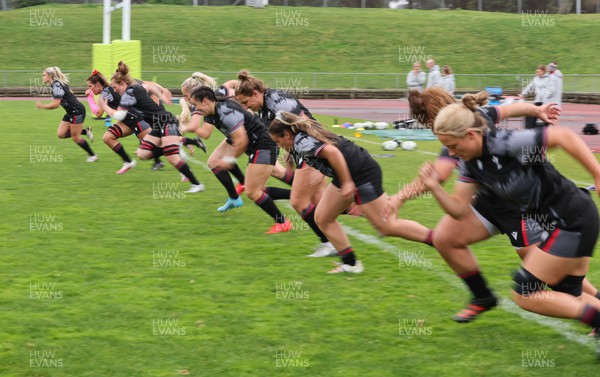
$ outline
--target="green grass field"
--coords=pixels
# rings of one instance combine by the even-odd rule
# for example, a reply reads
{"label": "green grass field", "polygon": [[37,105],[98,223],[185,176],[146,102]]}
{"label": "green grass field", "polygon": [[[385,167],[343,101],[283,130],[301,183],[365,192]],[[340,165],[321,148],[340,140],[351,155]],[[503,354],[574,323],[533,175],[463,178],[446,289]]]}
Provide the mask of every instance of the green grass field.
{"label": "green grass field", "polygon": [[[93,147],[101,159],[93,164],[85,163],[85,153],[69,140],[58,140],[54,133],[63,112],[36,110],[32,101],[0,101],[4,130],[0,193],[3,213],[0,302],[0,373],[1,377],[100,376],[122,377],[231,376],[504,376],[596,376],[598,367],[586,328],[574,322],[557,320],[544,325],[537,322],[541,317],[526,314],[507,300],[518,259],[504,235],[474,246],[485,276],[504,299],[503,305],[469,325],[458,325],[449,318],[467,301],[467,293],[433,249],[399,239],[380,239],[364,218],[341,218],[367,271],[360,275],[327,275],[331,260],[306,258],[318,241],[284,201],[278,204],[297,226],[290,234],[264,236],[272,221],[246,198],[243,208],[221,215],[216,212],[227,196],[217,180],[200,164],[191,165],[208,190],[198,194],[180,195],[188,187],[172,167],[154,173],[146,162],[121,177],[114,174],[121,162],[101,141],[103,121],[86,120],[97,132]],[[394,151],[391,158],[377,158],[383,169],[386,190],[392,193],[412,179],[423,162],[434,158],[438,142],[419,142],[418,152]],[[426,196],[403,206],[400,215],[433,227],[442,214],[434,199]],[[589,182],[589,175],[559,151],[553,156],[557,167],[579,183]],[[358,143],[381,155],[378,138],[364,137]],[[600,283],[600,264],[593,259],[589,278]],[[122,141],[131,154],[137,142],[131,137]],[[217,134],[207,144],[211,150],[221,139]],[[198,161],[206,161],[206,156],[196,151]],[[351,138],[352,131],[339,130]],[[414,256],[416,264],[405,261]]]}
{"label": "green grass field", "polygon": [[[375,9],[271,7],[256,9],[248,7],[207,7],[144,5],[133,5],[131,37],[142,41],[144,71],[165,71],[143,79],[155,79],[170,87],[177,87],[189,73],[197,70],[236,72],[243,68],[256,72],[317,72],[404,73],[400,79],[402,84],[413,60],[423,61],[432,56],[442,65],[449,64],[457,74],[487,74],[492,73],[533,74],[536,66],[557,60],[564,73],[594,74],[598,72],[594,64],[600,45],[598,37],[600,15],[566,15],[544,14],[542,9],[536,14],[511,14],[459,11],[431,11]],[[0,12],[0,33],[7,36],[0,47],[0,70],[40,70],[49,66],[58,66],[65,70],[92,70],[91,44],[102,42],[102,7],[97,5],[50,5]],[[335,77],[319,77],[319,88],[346,88],[356,86],[353,77],[343,75]],[[359,82],[361,88],[396,88],[395,78],[382,76]],[[29,75],[13,75],[3,78],[2,86],[26,86],[31,83]],[[121,11],[113,12],[112,39],[121,39]],[[292,75],[302,79],[301,87],[315,88],[311,75]],[[482,87],[464,76],[459,84],[463,87]],[[513,76],[506,82],[487,82],[483,85],[515,85]],[[274,87],[276,79],[290,79],[286,76],[263,77]],[[74,81],[83,83],[88,73],[72,75]],[[579,80],[577,90],[582,91],[586,80]],[[219,77],[223,81],[233,77]],[[184,71],[178,74],[169,71]]]}

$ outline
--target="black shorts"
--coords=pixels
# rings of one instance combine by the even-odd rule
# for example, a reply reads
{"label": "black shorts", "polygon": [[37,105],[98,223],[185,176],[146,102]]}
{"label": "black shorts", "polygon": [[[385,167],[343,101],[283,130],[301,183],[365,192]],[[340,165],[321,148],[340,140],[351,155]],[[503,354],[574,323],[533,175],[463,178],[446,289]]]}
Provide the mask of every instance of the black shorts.
{"label": "black shorts", "polygon": [[142,120],[137,122],[133,121],[129,122],[124,122],[124,124],[134,131],[134,132],[136,136],[148,129],[150,129],[150,126],[146,121]]}
{"label": "black shorts", "polygon": [[136,135],[136,136],[143,132],[145,130],[150,128],[150,125],[144,120],[132,115],[128,112],[126,118],[122,120],[123,125],[124,124],[132,130],[133,130]]}
{"label": "black shorts", "polygon": [[[179,132],[179,128],[177,123],[167,123],[158,125],[154,124],[149,134],[152,136],[160,138],[168,136],[181,136],[181,133]],[[147,126],[150,127],[150,125]]]}
{"label": "black shorts", "polygon": [[71,124],[83,124],[85,119],[85,114],[65,114],[62,119],[62,120]]}
{"label": "black shorts", "polygon": [[589,197],[589,205],[578,209],[575,216],[567,221],[565,226],[557,227],[551,232],[549,236],[540,246],[541,249],[553,255],[566,258],[592,257],[597,240],[600,226],[598,211],[594,202]]}
{"label": "black shorts", "polygon": [[478,194],[472,206],[473,211],[486,228],[491,235],[502,233],[508,236],[512,245],[516,248],[520,248],[540,242],[548,235],[548,228],[546,224],[538,224],[536,217],[526,215],[519,209],[502,202],[499,198],[483,193]]}
{"label": "black shorts", "polygon": [[263,149],[259,149],[255,150],[249,154],[249,159],[248,164],[259,164],[270,165],[274,166],[276,163],[278,152],[277,148]]}
{"label": "black shorts", "polygon": [[[355,202],[359,205],[368,203],[382,196],[385,192],[382,185],[382,172],[380,167],[375,160],[372,160],[360,165],[360,168],[354,168],[349,166],[351,176],[357,188],[357,192],[355,195]],[[342,186],[339,180],[336,176],[332,181],[332,184],[339,189]]]}

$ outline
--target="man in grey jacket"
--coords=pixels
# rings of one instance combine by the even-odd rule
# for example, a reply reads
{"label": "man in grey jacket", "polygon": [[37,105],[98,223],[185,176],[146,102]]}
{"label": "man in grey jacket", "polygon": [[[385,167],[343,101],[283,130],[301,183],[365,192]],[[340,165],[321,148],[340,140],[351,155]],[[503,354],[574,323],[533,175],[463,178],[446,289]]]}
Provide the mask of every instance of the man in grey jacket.
{"label": "man in grey jacket", "polygon": [[435,60],[431,59],[427,60],[426,65],[429,70],[426,88],[428,88],[436,86],[442,86],[442,79],[439,66],[437,65],[436,64]]}
{"label": "man in grey jacket", "polygon": [[413,70],[408,73],[406,81],[407,86],[409,90],[415,90],[422,91],[426,80],[426,73],[421,70],[421,66],[419,62],[415,62],[413,65]]}
{"label": "man in grey jacket", "polygon": [[563,73],[559,70],[556,62],[551,62],[553,63],[548,64],[547,68],[549,76],[550,81],[555,88],[555,89],[551,96],[548,97],[547,102],[553,102],[558,104],[558,108],[562,108],[562,102],[563,80]]}

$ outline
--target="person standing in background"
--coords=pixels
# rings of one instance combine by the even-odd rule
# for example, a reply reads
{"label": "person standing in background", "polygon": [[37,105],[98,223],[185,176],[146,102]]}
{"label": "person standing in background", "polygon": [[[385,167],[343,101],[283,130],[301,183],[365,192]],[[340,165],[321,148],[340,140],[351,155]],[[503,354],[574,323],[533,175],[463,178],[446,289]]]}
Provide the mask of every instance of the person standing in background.
{"label": "person standing in background", "polygon": [[439,67],[433,59],[429,59],[428,61],[427,59],[426,65],[429,70],[426,88],[428,88],[436,86],[442,86],[442,78],[441,76]]}
{"label": "person standing in background", "polygon": [[560,108],[562,107],[562,102],[563,80],[563,73],[559,70],[556,62],[552,62],[547,66],[547,70],[549,74],[549,79],[554,82],[555,90],[552,96],[548,98],[548,102],[557,103],[557,107]]}
{"label": "person standing in background", "polygon": [[[549,102],[548,101],[554,91],[546,71],[546,66],[540,64],[536,69],[536,76],[531,81],[523,90],[518,97],[522,99],[532,92],[535,93],[534,103],[537,107]],[[535,128],[537,125],[537,119],[532,117],[525,117],[525,128]]]}
{"label": "person standing in background", "polygon": [[455,80],[454,76],[450,67],[446,65],[446,66],[443,67],[442,72],[442,87],[453,96],[454,96],[455,88]]}
{"label": "person standing in background", "polygon": [[418,62],[413,62],[413,69],[407,75],[406,83],[409,90],[415,90],[422,91],[426,80],[426,74],[421,69],[421,64]]}

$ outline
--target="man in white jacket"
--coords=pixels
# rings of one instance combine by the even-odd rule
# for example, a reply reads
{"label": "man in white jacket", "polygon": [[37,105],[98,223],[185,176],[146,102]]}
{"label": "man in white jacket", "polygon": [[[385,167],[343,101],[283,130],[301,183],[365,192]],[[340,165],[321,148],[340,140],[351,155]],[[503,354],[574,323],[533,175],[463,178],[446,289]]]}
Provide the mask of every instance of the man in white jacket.
{"label": "man in white jacket", "polygon": [[435,64],[437,63],[434,61],[436,60],[431,59],[427,60],[426,65],[429,70],[426,88],[437,86],[441,87],[442,85],[442,79],[439,66]]}

